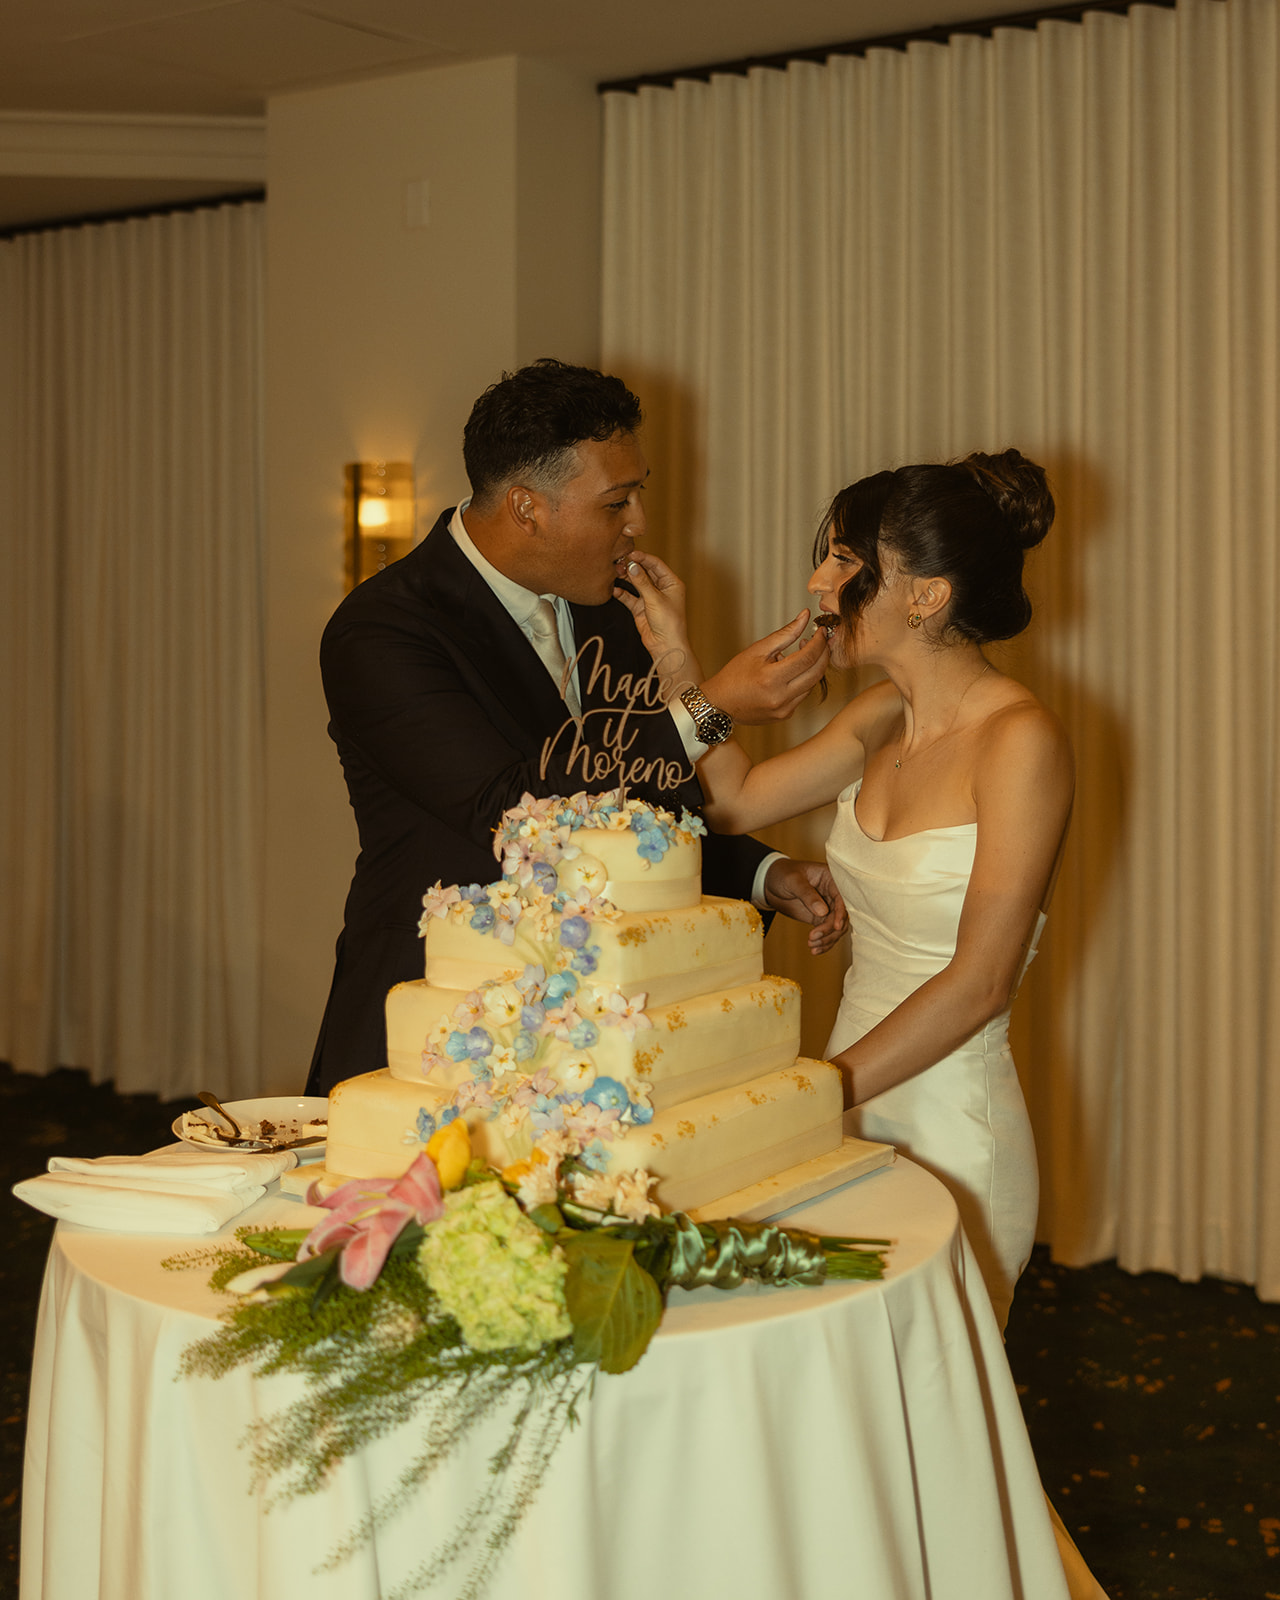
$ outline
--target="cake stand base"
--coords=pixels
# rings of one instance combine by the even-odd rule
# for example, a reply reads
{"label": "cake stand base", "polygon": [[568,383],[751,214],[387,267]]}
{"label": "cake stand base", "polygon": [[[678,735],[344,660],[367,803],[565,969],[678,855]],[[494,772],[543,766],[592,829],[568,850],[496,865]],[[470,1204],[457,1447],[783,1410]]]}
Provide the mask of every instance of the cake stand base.
{"label": "cake stand base", "polygon": [[817,1198],[856,1178],[892,1164],[896,1154],[893,1146],[845,1135],[841,1147],[688,1212],[692,1220],[709,1222],[732,1218],[756,1222],[768,1220],[792,1207]]}
{"label": "cake stand base", "polygon": [[[688,1211],[695,1221],[714,1221],[732,1217],[750,1221],[766,1221],[791,1207],[816,1198],[856,1178],[891,1164],[895,1158],[894,1147],[846,1135],[840,1148],[801,1163],[750,1186]],[[318,1183],[322,1196],[332,1193],[344,1180],[317,1165],[302,1165],[281,1174],[280,1191],[304,1197],[312,1183]]]}

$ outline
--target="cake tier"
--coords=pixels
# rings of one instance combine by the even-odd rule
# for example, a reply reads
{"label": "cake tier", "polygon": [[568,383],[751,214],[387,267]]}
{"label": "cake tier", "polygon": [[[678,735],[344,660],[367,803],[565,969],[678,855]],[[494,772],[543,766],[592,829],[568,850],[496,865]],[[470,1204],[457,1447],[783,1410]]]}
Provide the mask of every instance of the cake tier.
{"label": "cake tier", "polygon": [[629,829],[582,829],[572,833],[570,849],[575,847],[579,853],[556,864],[555,870],[559,886],[571,894],[584,888],[593,896],[606,898],[623,913],[677,909],[697,905],[701,895],[701,849],[698,837],[671,840],[659,860],[650,860],[638,855],[636,835]]}
{"label": "cake tier", "polygon": [[[601,1026],[588,1049],[551,1037],[540,1039],[536,1054],[520,1066],[527,1074],[544,1067],[559,1084],[570,1086],[560,1067],[587,1059],[596,1077],[609,1077],[627,1085],[648,1083],[652,1108],[659,1112],[684,1100],[737,1084],[794,1062],[800,1045],[800,986],[787,979],[766,976],[756,983],[644,1010],[651,1027]],[[461,991],[441,988],[421,980],[396,986],[387,998],[388,1063],[392,1076],[420,1086],[426,1081],[440,1088],[454,1089],[473,1075],[470,1061],[434,1065],[427,1080],[423,1071],[423,1045],[465,998]]]}
{"label": "cake tier", "polygon": [[[802,1059],[785,1068],[758,1076],[745,1083],[703,1095],[656,1114],[648,1125],[626,1128],[606,1146],[610,1174],[646,1169],[659,1178],[655,1198],[668,1210],[699,1206],[839,1146],[841,1139],[842,1092],[839,1071],[828,1063]],[[334,1179],[400,1176],[421,1149],[417,1131],[420,1110],[435,1116],[447,1101],[448,1092],[396,1079],[386,1069],[342,1082],[331,1092],[326,1169]],[[499,1169],[527,1157],[530,1146],[528,1123],[507,1136],[501,1119],[489,1120],[482,1110],[465,1111],[476,1155]]]}
{"label": "cake tier", "polygon": [[[666,1005],[706,992],[757,982],[763,970],[760,913],[745,902],[704,896],[698,904],[674,911],[623,914],[612,920],[598,919],[590,924],[590,942],[597,961],[588,981],[598,988],[620,988],[629,997],[645,992],[649,1007]],[[453,918],[430,919],[425,930],[425,980],[437,988],[470,992],[485,982],[519,975],[526,965],[544,965],[548,949],[546,938],[538,939],[533,918],[520,918],[510,944]]]}

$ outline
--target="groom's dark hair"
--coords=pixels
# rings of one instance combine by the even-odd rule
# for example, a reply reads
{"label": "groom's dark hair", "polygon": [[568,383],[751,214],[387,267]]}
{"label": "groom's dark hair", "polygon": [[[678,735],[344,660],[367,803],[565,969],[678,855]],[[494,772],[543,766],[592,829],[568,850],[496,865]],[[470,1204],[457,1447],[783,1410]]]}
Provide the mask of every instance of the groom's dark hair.
{"label": "groom's dark hair", "polygon": [[641,425],[642,413],[639,401],[619,378],[550,358],[541,358],[494,383],[477,399],[463,432],[464,462],[477,512],[487,512],[512,484],[519,483],[553,496],[579,471],[575,447],[587,440],[605,441],[618,433],[633,435]]}

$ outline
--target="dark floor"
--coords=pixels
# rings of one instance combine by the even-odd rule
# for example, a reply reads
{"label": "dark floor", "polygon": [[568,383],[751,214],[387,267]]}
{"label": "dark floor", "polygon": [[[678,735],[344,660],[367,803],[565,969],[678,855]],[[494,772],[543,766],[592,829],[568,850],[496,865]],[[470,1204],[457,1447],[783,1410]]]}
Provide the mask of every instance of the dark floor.
{"label": "dark floor", "polygon": [[[1128,1275],[1109,1263],[1077,1271],[1053,1266],[1041,1250],[1021,1282],[1008,1334],[1008,1350],[1047,1490],[1112,1600],[1280,1600],[1280,1306],[1262,1305],[1248,1288],[1210,1280],[1188,1286],[1161,1274]],[[90,1086],[81,1072],[60,1071],[44,1079],[17,1076],[0,1065],[0,1178],[4,1189],[0,1293],[0,1598],[16,1595],[20,1487],[27,1377],[38,1294],[52,1221],[9,1197],[11,1183],[41,1170],[52,1154],[93,1155],[141,1151],[167,1141],[177,1107],[148,1096],[117,1096],[109,1086]]]}

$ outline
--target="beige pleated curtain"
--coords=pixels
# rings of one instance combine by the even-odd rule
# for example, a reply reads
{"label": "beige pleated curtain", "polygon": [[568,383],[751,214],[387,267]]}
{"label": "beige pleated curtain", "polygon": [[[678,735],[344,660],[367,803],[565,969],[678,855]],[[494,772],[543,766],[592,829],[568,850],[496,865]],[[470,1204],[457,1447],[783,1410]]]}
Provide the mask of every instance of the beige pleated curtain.
{"label": "beige pleated curtain", "polygon": [[0,244],[0,464],[4,485],[0,648],[0,1058],[27,1072],[78,1066],[124,1090],[254,1092],[258,1051],[261,848],[263,803],[261,346],[262,206],[244,205],[34,234]]}
{"label": "beige pleated curtain", "polygon": [[[1243,1279],[1280,1298],[1280,872],[1277,861],[1277,394],[1280,24],[1275,0],[1190,0],[973,37],[606,97],[605,363],[632,379],[647,405],[653,541],[688,577],[697,636],[713,664],[804,604],[809,544],[822,505],[841,484],[889,465],[1015,444],[1050,468],[1060,516],[1030,575],[1037,620],[1003,660],[1063,716],[1076,745],[1080,783],[1070,848],[1040,956],[1024,987],[1014,1034],[1042,1157],[1042,1231],[1059,1258]],[[771,934],[773,963],[805,982],[809,1044],[820,1049],[838,997],[841,960],[810,964],[788,933]],[[821,817],[779,831],[792,850],[821,851]],[[798,739],[825,715],[814,705],[779,735],[757,736],[759,751]]]}

